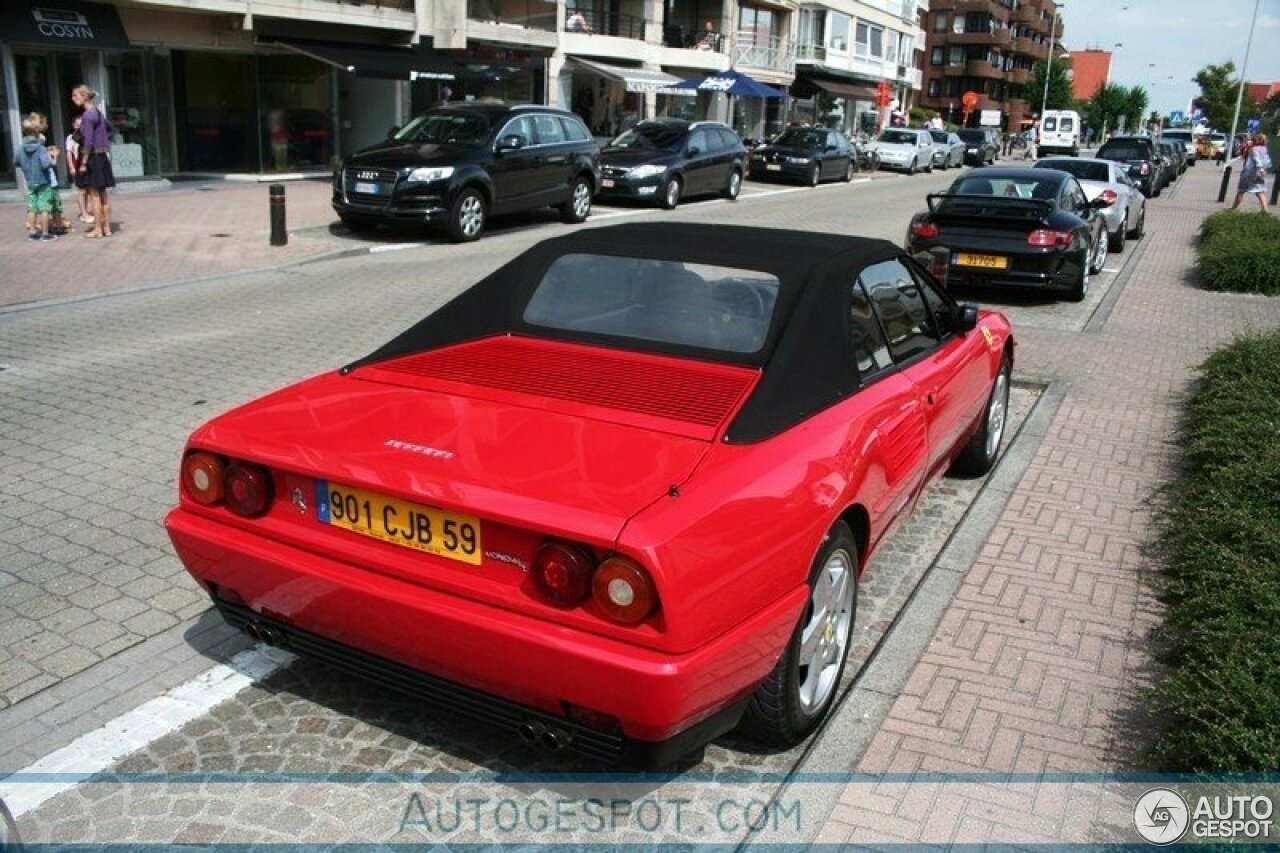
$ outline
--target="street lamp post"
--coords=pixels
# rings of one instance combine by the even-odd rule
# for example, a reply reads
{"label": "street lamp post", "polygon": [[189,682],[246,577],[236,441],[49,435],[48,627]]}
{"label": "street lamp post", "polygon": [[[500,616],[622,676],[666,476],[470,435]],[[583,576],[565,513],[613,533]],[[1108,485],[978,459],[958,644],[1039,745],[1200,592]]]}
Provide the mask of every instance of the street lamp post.
{"label": "street lamp post", "polygon": [[1246,81],[1247,67],[1261,0],[1255,0],[1255,8],[1252,19],[1243,62],[1240,73],[1241,77],[1235,109],[1232,121],[1231,130],[1226,142],[1224,162],[1230,159],[1232,146],[1233,145],[1238,123]]}
{"label": "street lamp post", "polygon": [[1051,36],[1047,61],[1043,95],[1042,100],[1042,106],[1040,114],[1042,120],[1047,107],[1047,101],[1052,68],[1053,55],[1055,44],[1057,20],[1062,7],[1062,5],[1055,5],[1053,20],[1051,27]]}

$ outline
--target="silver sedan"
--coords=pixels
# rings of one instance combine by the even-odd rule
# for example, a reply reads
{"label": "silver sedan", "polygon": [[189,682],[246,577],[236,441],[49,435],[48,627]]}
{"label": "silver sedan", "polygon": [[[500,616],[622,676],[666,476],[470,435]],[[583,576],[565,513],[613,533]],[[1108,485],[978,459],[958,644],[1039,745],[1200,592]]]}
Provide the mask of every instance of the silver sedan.
{"label": "silver sedan", "polygon": [[939,130],[929,130],[930,136],[933,142],[933,165],[937,168],[945,170],[953,166],[960,167],[964,165],[966,145],[956,133]]}
{"label": "silver sedan", "polygon": [[1137,239],[1142,236],[1145,224],[1145,196],[1127,174],[1123,165],[1107,160],[1076,157],[1055,157],[1039,160],[1034,167],[1064,171],[1076,177],[1089,200],[1104,196],[1110,198],[1111,204],[1102,209],[1108,235],[1108,249],[1113,252],[1122,251],[1127,238]]}

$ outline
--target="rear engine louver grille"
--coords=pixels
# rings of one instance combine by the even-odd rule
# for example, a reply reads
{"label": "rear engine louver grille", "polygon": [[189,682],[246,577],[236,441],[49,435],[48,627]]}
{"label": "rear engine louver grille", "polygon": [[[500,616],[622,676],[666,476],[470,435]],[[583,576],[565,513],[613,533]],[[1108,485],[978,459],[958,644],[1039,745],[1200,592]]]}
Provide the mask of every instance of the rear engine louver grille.
{"label": "rear engine louver grille", "polygon": [[709,428],[719,426],[734,410],[755,381],[758,372],[750,369],[512,337],[497,337],[406,357],[373,366],[372,371],[495,389],[657,417]]}

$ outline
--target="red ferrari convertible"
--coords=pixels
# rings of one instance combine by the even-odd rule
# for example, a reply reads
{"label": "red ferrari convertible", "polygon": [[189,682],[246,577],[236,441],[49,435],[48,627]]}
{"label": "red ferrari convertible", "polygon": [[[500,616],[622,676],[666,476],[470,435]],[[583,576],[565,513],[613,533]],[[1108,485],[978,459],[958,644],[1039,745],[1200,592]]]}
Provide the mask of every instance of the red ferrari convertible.
{"label": "red ferrari convertible", "polygon": [[1014,349],[1006,318],[955,302],[913,261],[889,242],[834,235],[683,223],[628,225],[577,232],[533,247],[371,355],[215,417],[192,434],[181,463],[180,503],[166,521],[176,551],[227,620],[254,636],[500,726],[548,748],[648,768],[664,767],[735,726],[772,745],[792,745],[817,728],[837,696],[855,617],[857,576],[880,541],[909,514],[926,484],[950,467],[976,475],[993,466],[1003,435]]}

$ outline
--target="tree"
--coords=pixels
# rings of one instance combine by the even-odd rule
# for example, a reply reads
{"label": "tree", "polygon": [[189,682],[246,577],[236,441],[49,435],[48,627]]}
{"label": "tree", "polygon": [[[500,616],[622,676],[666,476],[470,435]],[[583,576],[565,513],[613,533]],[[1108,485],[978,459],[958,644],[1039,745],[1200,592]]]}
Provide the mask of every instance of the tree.
{"label": "tree", "polygon": [[[1240,79],[1234,76],[1236,70],[1233,62],[1229,60],[1221,65],[1209,65],[1199,71],[1192,79],[1200,88],[1202,94],[1193,100],[1193,107],[1203,110],[1204,121],[1212,128],[1222,132],[1229,132],[1239,93]],[[1241,106],[1241,117],[1256,114],[1257,107],[1247,96]]]}
{"label": "tree", "polygon": [[1104,83],[1089,100],[1080,102],[1080,112],[1085,123],[1099,134],[1108,131],[1113,131],[1120,126],[1120,116],[1128,113],[1129,90],[1123,86],[1118,86],[1113,83]]}
{"label": "tree", "polygon": [[[1049,85],[1046,109],[1072,109],[1075,105],[1071,82],[1068,73],[1068,67],[1066,59],[1055,59],[1049,72]],[[1038,113],[1045,94],[1045,79],[1047,62],[1038,60],[1032,68],[1029,81],[1024,90],[1024,96],[1033,111]]]}
{"label": "tree", "polygon": [[1132,131],[1137,131],[1140,127],[1141,121],[1149,103],[1149,95],[1143,87],[1135,85],[1125,91],[1123,103],[1124,107],[1123,113],[1126,118],[1126,127]]}

